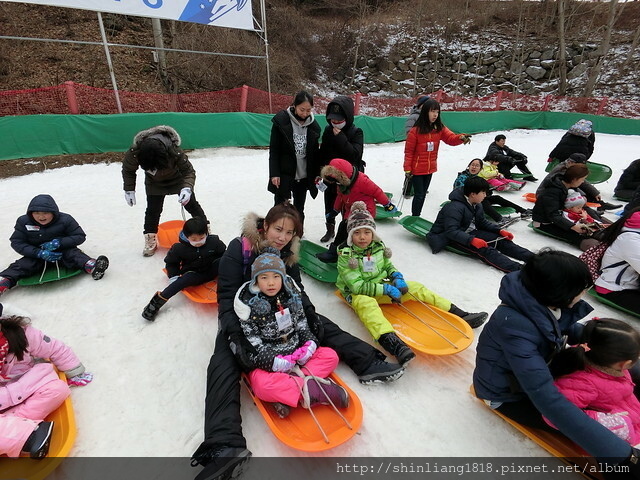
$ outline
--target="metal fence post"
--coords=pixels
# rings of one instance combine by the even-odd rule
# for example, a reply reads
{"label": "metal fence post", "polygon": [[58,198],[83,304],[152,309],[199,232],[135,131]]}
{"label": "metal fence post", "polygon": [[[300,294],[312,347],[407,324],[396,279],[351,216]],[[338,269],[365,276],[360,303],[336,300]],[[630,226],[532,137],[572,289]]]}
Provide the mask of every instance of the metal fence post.
{"label": "metal fence post", "polygon": [[71,114],[78,114],[79,112],[75,90],[75,85],[73,81],[64,81],[64,85],[66,93],[69,110]]}

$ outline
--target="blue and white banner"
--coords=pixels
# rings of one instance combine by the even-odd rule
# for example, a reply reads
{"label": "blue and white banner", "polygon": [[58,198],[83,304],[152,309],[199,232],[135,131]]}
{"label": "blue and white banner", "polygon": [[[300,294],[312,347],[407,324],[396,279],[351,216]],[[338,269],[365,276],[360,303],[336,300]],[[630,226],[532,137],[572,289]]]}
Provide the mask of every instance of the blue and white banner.
{"label": "blue and white banner", "polygon": [[82,9],[104,12],[182,21],[217,26],[250,30],[254,29],[251,4],[251,0],[0,0],[5,1]]}

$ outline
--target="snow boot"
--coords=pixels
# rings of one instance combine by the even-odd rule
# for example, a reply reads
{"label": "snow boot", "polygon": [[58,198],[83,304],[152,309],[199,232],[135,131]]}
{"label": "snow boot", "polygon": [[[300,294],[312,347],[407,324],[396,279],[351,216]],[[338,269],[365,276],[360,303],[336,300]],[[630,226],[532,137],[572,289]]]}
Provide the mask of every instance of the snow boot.
{"label": "snow boot", "polygon": [[325,234],[320,240],[321,243],[325,243],[328,242],[334,237],[335,233],[335,223],[331,223],[327,222],[326,225],[327,230]]}
{"label": "snow boot", "polygon": [[414,352],[393,332],[392,332],[381,335],[378,340],[378,341],[381,346],[390,353],[395,356],[399,363],[404,367],[416,356]]}
{"label": "snow boot", "polygon": [[8,278],[0,276],[0,295],[1,295],[7,290],[11,288],[11,282]]}
{"label": "snow boot", "polygon": [[248,449],[240,447],[223,446],[216,448],[203,444],[194,454],[190,465],[195,466],[199,464],[205,467],[195,478],[195,480],[228,480],[238,478],[242,475],[244,467],[253,454]]}
{"label": "snow boot", "polygon": [[38,426],[30,435],[21,450],[28,453],[32,459],[43,459],[48,454],[54,422],[46,422],[42,421]]}
{"label": "snow boot", "polygon": [[287,405],[279,402],[275,402],[271,404],[279,418],[283,419],[287,417],[290,413],[290,407]]}
{"label": "snow boot", "polygon": [[303,397],[305,402],[308,401],[304,407],[309,408],[306,406],[329,405],[332,403],[338,408],[347,408],[349,405],[349,396],[346,390],[329,379],[323,379],[316,377],[305,377],[305,386],[303,390]]}
{"label": "snow boot", "polygon": [[470,313],[466,312],[452,303],[449,312],[458,316],[468,323],[472,328],[476,328],[482,325],[486,320],[489,314],[485,312],[474,313]]}
{"label": "snow boot", "polygon": [[160,292],[156,292],[149,303],[144,309],[142,313],[142,317],[150,321],[154,321],[160,309],[168,300],[161,296]]}
{"label": "snow boot", "polygon": [[145,241],[145,245],[143,251],[143,256],[153,256],[157,248],[157,233],[146,233],[144,235]]}
{"label": "snow boot", "polygon": [[384,383],[393,381],[401,377],[405,371],[401,365],[388,363],[384,360],[379,358],[376,356],[367,369],[360,373],[358,376],[360,383],[367,385],[371,385],[377,383]]}
{"label": "snow boot", "polygon": [[333,241],[329,247],[328,251],[326,252],[316,254],[316,257],[320,260],[325,263],[336,263],[338,258],[337,245]]}
{"label": "snow boot", "polygon": [[94,280],[99,280],[103,277],[105,272],[109,265],[109,259],[105,256],[101,255],[95,259],[91,259],[86,262],[84,266],[86,272],[91,274]]}

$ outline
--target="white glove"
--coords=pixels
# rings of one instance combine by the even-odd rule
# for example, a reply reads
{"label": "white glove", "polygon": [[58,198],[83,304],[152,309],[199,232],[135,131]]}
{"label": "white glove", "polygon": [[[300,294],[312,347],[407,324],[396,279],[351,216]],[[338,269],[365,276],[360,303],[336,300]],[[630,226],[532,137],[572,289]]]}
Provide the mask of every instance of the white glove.
{"label": "white glove", "polygon": [[184,206],[185,205],[189,203],[191,196],[192,193],[190,187],[186,187],[181,190],[179,195],[178,202]]}
{"label": "white glove", "polygon": [[129,206],[134,206],[136,203],[135,191],[125,191],[125,200]]}
{"label": "white glove", "polygon": [[169,281],[169,285],[171,284],[179,278],[181,277],[178,275],[171,277],[167,280]]}

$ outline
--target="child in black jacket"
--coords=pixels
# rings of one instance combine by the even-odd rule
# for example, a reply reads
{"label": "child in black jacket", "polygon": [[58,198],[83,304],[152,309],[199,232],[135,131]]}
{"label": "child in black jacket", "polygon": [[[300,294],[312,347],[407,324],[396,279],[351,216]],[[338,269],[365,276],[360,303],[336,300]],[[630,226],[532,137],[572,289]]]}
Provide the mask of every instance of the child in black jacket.
{"label": "child in black jacket", "polygon": [[218,274],[218,267],[219,261],[226,249],[226,245],[215,235],[208,234],[208,224],[205,218],[199,217],[194,217],[186,221],[179,236],[179,241],[172,246],[165,258],[166,270],[169,280],[169,284],[162,292],[158,291],[144,309],[141,316],[150,321],[154,320],[160,308],[173,296],[185,288],[203,284],[216,278]]}

